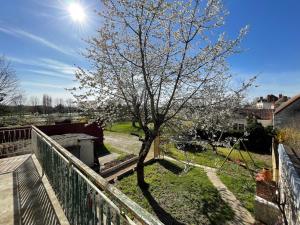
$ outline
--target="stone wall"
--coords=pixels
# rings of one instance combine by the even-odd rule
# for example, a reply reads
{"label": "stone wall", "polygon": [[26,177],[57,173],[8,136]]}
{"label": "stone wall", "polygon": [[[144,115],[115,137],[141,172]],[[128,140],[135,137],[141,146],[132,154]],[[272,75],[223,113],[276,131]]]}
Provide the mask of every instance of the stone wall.
{"label": "stone wall", "polygon": [[279,161],[279,179],[278,181],[280,193],[281,203],[284,204],[285,211],[288,222],[289,225],[300,225],[300,179],[299,175],[295,169],[295,168],[283,145],[281,143],[278,147]]}
{"label": "stone wall", "polygon": [[282,128],[291,127],[296,128],[300,130],[300,99],[298,99],[280,111],[274,114],[274,127],[277,128]]}

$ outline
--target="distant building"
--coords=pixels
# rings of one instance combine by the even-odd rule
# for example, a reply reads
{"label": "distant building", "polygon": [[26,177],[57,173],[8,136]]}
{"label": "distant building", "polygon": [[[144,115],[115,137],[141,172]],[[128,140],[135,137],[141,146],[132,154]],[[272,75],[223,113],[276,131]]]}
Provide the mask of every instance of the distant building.
{"label": "distant building", "polygon": [[241,130],[239,131],[245,130],[245,129],[247,125],[247,119],[250,117],[254,117],[258,120],[256,121],[260,123],[265,127],[274,125],[273,124],[273,114],[276,109],[280,107],[284,103],[288,101],[289,99],[288,97],[281,94],[278,95],[278,97],[272,94],[270,94],[265,97],[259,97],[252,105],[248,105],[243,108],[236,110],[236,111],[233,116],[233,120],[232,124],[234,130]]}
{"label": "distant building", "polygon": [[261,100],[259,100],[256,104],[256,108],[259,109],[273,109],[275,108],[275,104],[272,102],[268,102]]}
{"label": "distant building", "polygon": [[247,119],[250,117],[254,117],[258,120],[256,121],[260,123],[265,127],[270,126],[272,126],[273,110],[271,109],[264,109],[246,108],[241,108],[243,109],[238,109],[235,113],[233,121],[233,129],[236,130],[241,130],[239,131],[245,130],[245,129],[247,125]]}
{"label": "distant building", "polygon": [[275,108],[280,106],[282,103],[287,101],[288,99],[288,97],[281,94],[280,93],[278,97],[272,94],[268,94],[266,98],[262,97],[259,98],[256,103],[255,106],[257,109],[275,109]]}
{"label": "distant building", "polygon": [[286,102],[282,104],[275,110],[274,115],[274,121],[273,123],[275,128],[279,128],[290,127],[296,128],[300,130],[300,94],[293,97]]}

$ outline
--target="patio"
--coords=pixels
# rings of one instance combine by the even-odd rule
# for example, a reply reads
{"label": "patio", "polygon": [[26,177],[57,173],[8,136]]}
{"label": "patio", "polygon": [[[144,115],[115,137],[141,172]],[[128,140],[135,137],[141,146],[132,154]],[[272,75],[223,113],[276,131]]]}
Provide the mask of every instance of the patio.
{"label": "patio", "polygon": [[6,225],[15,224],[56,224],[65,225],[69,224],[46,177],[41,178],[41,169],[33,154],[25,154],[27,155],[18,156],[2,159],[0,159],[0,198],[2,202],[0,205],[0,224]]}

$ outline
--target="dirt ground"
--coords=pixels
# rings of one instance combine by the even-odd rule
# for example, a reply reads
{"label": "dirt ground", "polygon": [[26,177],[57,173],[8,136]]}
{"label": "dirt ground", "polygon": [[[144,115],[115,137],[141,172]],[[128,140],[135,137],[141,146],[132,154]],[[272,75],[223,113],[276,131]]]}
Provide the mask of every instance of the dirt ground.
{"label": "dirt ground", "polygon": [[[138,155],[142,144],[138,137],[132,135],[121,133],[105,131],[104,134],[104,144],[106,143],[117,149],[126,153],[131,154]],[[152,159],[154,156],[154,151],[153,144],[146,158],[146,161]]]}
{"label": "dirt ground", "polygon": [[127,153],[132,154],[138,155],[140,148],[142,144],[138,137],[131,135],[121,133],[105,131],[104,134],[104,144],[106,143],[119,150]]}

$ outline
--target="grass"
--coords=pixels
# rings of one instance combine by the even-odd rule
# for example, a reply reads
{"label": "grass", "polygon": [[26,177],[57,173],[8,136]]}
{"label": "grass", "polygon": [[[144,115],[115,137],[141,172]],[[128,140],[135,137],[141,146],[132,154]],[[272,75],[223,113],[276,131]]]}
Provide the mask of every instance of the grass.
{"label": "grass", "polygon": [[161,160],[145,167],[145,176],[146,180],[150,185],[148,191],[142,191],[136,184],[136,174],[133,174],[124,178],[117,183],[117,187],[124,193],[144,208],[158,217],[164,224],[223,224],[227,221],[233,219],[234,213],[230,207],[222,200],[218,192],[211,183],[202,169],[198,168],[193,168],[188,172],[183,172],[183,166],[178,164],[163,160]]}
{"label": "grass", "polygon": [[173,145],[170,144],[168,145],[166,154],[170,156],[179,160],[190,160],[195,163],[211,167],[216,168],[220,165],[224,159],[222,156],[218,155],[211,151],[193,152],[186,151],[185,154],[183,151],[179,150]]}
{"label": "grass", "polygon": [[[217,172],[222,182],[227,186],[229,190],[233,192],[236,197],[241,201],[242,205],[252,213],[254,212],[254,202],[255,190],[256,184],[253,178],[251,173],[246,169],[230,161],[227,161],[222,168]],[[210,150],[205,151],[201,152],[186,152],[185,156],[184,152],[177,149],[173,146],[169,146],[166,154],[170,156],[180,160],[184,160],[188,159],[195,163],[215,168],[219,168],[227,155],[231,149],[225,148],[218,148],[218,154],[216,154]],[[254,166],[251,159],[246,151],[241,151],[241,153],[247,162],[250,167],[258,169],[256,166],[269,168],[271,168],[271,156],[267,155],[262,155],[254,153],[250,153],[256,165]],[[229,158],[234,161],[238,160],[243,161],[243,160],[238,151],[239,150],[233,150]]]}
{"label": "grass", "polygon": [[[256,188],[256,183],[253,179],[249,174],[249,171],[239,166],[237,166],[231,163],[232,164],[230,164],[226,166],[226,170],[219,171],[218,174],[221,180],[227,187],[240,201],[242,205],[252,213],[254,213],[254,200]],[[228,171],[230,166],[234,168],[230,171]]]}
{"label": "grass", "polygon": [[[249,152],[256,166],[260,168],[271,168],[272,166],[271,156],[270,155],[254,153],[253,152]],[[243,162],[243,159],[244,158],[245,159],[248,164],[253,166],[253,163],[249,155],[246,151],[240,150],[240,152],[238,150],[234,149],[230,155],[230,159],[234,161],[239,161]],[[219,147],[218,150],[218,154],[222,155],[226,157],[230,151],[230,149],[226,148]],[[240,153],[241,153],[243,157],[243,158],[241,156]]]}
{"label": "grass", "polygon": [[[231,149],[218,147],[218,154],[214,153],[213,151],[209,150],[198,152],[191,152],[187,151],[184,153],[183,151],[179,150],[171,144],[168,145],[166,154],[174,158],[181,160],[191,160],[195,163],[215,168],[218,168],[223,162],[226,157]],[[256,165],[254,165],[249,155],[246,151],[240,150],[240,151],[250,168],[254,169],[265,168],[271,168],[271,155],[263,155],[255,153],[250,152],[250,154]],[[231,160],[236,161],[245,162],[244,161],[240,154],[238,150],[234,149],[230,155]]]}
{"label": "grass", "polygon": [[121,133],[130,134],[134,133],[140,136],[142,136],[144,135],[143,131],[139,128],[137,128],[133,127],[131,122],[117,122],[112,125],[110,129],[108,129],[109,131],[114,132]]}

